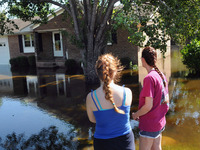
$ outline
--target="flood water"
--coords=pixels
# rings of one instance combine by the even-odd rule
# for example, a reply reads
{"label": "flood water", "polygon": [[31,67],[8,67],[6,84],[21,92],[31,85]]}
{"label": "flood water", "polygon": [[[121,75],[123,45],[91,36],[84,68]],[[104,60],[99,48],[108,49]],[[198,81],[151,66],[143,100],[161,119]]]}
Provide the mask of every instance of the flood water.
{"label": "flood water", "polygon": [[[93,150],[92,143],[92,137],[94,130],[94,124],[90,123],[87,117],[85,105],[85,98],[88,92],[98,86],[86,86],[84,75],[67,75],[64,71],[59,69],[55,70],[51,69],[46,70],[42,69],[30,72],[11,72],[9,66],[0,66],[0,138],[0,149],[5,149],[11,146],[19,148],[23,146],[29,149],[36,149],[36,145],[48,149],[51,141],[53,146],[59,148],[60,145],[65,145],[61,148],[68,149]],[[200,78],[196,79],[189,79],[185,77],[188,72],[186,68],[182,63],[180,59],[181,56],[178,50],[173,49],[170,57],[165,59],[161,64],[159,68],[165,73],[169,81],[170,105],[170,109],[167,115],[167,122],[166,129],[163,133],[162,146],[164,150],[200,150],[200,93]],[[147,73],[139,67],[139,71],[124,71],[122,80],[119,84],[124,84],[132,90],[133,94],[133,102],[131,111],[137,111],[139,93],[141,88],[143,78]],[[136,137],[136,147],[138,150],[138,129],[134,126],[138,124],[132,120],[133,131]],[[29,140],[28,144],[25,142]]]}

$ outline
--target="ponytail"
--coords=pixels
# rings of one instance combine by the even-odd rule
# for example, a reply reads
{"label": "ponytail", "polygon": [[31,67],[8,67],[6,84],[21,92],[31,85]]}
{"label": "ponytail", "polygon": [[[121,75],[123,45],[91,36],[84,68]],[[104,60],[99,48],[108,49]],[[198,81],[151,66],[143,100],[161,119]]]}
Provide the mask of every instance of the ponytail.
{"label": "ponytail", "polygon": [[166,87],[166,82],[164,78],[162,73],[160,71],[156,65],[153,65],[153,66],[155,70],[160,76],[162,78],[164,87]]}

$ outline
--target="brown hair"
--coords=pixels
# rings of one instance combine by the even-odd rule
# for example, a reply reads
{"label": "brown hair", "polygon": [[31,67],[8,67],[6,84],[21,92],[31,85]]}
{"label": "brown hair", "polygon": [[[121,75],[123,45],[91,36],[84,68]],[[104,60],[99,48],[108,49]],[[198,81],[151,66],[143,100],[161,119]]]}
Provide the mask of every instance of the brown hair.
{"label": "brown hair", "polygon": [[161,77],[163,81],[164,87],[166,87],[166,82],[163,76],[163,75],[155,64],[157,59],[157,54],[155,49],[151,47],[145,47],[142,52],[142,58],[144,58],[147,64],[155,69],[155,70]]}
{"label": "brown hair", "polygon": [[116,112],[123,114],[125,114],[125,112],[124,111],[119,109],[116,105],[113,98],[112,92],[109,84],[113,79],[115,83],[116,82],[119,81],[121,73],[121,72],[123,69],[119,60],[111,54],[105,54],[100,56],[96,62],[96,71],[100,79],[104,82],[103,89],[105,93],[105,97],[107,101],[108,99],[113,105]]}

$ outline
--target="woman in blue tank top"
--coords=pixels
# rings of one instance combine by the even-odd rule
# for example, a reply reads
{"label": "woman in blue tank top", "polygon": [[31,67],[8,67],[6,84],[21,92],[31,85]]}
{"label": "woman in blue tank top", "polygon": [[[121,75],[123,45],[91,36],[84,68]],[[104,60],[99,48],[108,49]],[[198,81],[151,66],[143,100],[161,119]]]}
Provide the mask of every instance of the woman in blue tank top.
{"label": "woman in blue tank top", "polygon": [[132,93],[130,89],[123,86],[120,86],[114,83],[119,80],[120,75],[123,68],[121,65],[119,60],[110,54],[104,54],[97,59],[96,66],[96,71],[98,76],[100,80],[100,87],[95,90],[90,92],[87,96],[86,100],[86,104],[88,117],[91,122],[96,123],[95,131],[94,136],[94,149],[97,150],[135,150],[134,136],[130,124],[130,108],[132,101]]}

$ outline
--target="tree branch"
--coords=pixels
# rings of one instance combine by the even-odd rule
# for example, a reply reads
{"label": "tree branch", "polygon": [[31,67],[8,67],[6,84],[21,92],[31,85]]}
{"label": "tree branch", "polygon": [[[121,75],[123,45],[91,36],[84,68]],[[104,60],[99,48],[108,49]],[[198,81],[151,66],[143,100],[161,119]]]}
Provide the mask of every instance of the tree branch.
{"label": "tree branch", "polygon": [[76,9],[74,5],[75,5],[73,0],[69,0],[71,11],[72,16],[74,23],[75,34],[77,39],[78,40],[82,39],[80,37],[80,30],[78,22],[78,19],[76,18],[78,18],[76,13]]}
{"label": "tree branch", "polygon": [[[88,20],[87,24],[88,26],[90,25],[91,17],[91,5],[90,0],[86,0],[86,4],[87,8],[86,6],[87,10]],[[89,29],[90,27],[87,28]]]}
{"label": "tree branch", "polygon": [[97,6],[98,0],[95,0],[93,6],[93,8],[91,18],[92,18],[91,23],[90,29],[92,33],[94,32],[94,28],[96,19],[96,12],[97,8],[96,10]]}
{"label": "tree branch", "polygon": [[114,4],[120,0],[111,0],[109,4],[108,3],[108,7],[104,18],[103,21],[100,26],[99,33],[98,31],[96,41],[97,43],[100,39],[106,26],[108,20],[111,15],[112,11],[114,7]]}
{"label": "tree branch", "polygon": [[103,9],[105,5],[105,0],[102,0],[100,10],[100,12],[98,8],[97,16],[97,18],[98,16],[97,21],[100,22],[103,11]]}
{"label": "tree branch", "polygon": [[68,12],[71,17],[72,15],[68,7],[64,4],[62,4],[58,2],[50,0],[30,0],[30,2],[36,3],[40,2],[44,2],[53,4],[62,8]]}

